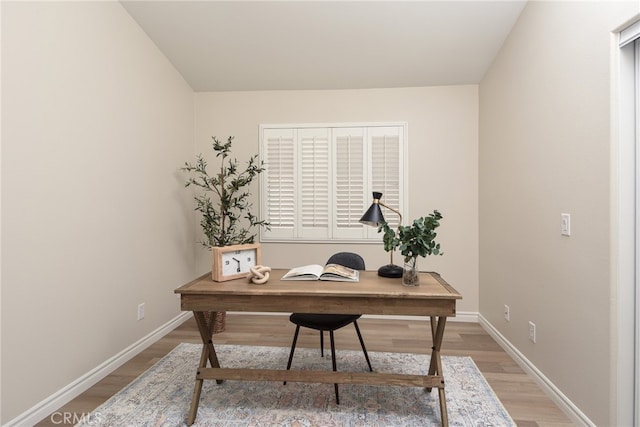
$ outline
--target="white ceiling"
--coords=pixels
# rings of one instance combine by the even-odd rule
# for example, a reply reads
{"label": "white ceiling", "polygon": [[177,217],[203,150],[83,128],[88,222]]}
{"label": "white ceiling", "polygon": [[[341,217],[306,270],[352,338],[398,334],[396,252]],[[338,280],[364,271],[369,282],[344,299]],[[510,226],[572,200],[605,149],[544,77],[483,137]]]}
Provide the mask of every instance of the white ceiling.
{"label": "white ceiling", "polygon": [[121,1],[126,10],[175,66],[195,91],[339,89],[475,84],[481,80],[524,7],[526,0],[470,1],[242,1],[155,1]]}

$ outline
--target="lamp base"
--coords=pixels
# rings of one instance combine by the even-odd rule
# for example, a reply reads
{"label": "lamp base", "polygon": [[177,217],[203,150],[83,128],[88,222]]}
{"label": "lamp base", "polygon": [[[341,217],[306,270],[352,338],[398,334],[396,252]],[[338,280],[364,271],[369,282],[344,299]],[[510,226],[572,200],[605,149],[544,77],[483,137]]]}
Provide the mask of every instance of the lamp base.
{"label": "lamp base", "polygon": [[403,274],[403,268],[399,266],[393,264],[389,264],[383,266],[378,269],[378,276],[390,278],[401,278]]}

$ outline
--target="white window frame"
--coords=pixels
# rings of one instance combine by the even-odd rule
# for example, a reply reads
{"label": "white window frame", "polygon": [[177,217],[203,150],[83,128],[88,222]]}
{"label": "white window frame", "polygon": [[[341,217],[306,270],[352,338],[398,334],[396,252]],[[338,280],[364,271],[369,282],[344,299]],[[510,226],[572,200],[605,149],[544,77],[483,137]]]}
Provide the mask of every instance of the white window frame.
{"label": "white window frame", "polygon": [[[270,222],[275,204],[269,202],[275,193],[283,200],[275,212],[283,222],[282,228],[272,225],[270,231],[261,229],[260,242],[339,243],[380,243],[381,236],[376,228],[360,224],[358,220],[372,202],[372,191],[383,192],[382,201],[400,212],[407,212],[407,174],[407,122],[353,123],[289,124],[260,124],[260,157],[265,163],[266,171],[260,175],[261,200],[260,207],[260,217]],[[318,193],[321,199],[325,183],[322,162],[327,159],[327,178],[326,203],[321,203],[320,210],[327,213],[327,226],[302,227],[302,200],[304,193],[302,175],[303,171],[301,149],[303,136],[307,138],[317,137],[320,145],[328,143],[327,158],[324,157],[324,150],[319,153],[320,161],[311,167],[320,166]],[[362,156],[362,176],[355,172],[362,180],[349,181],[357,189],[349,188],[354,194],[354,205],[340,205],[344,208],[337,212],[338,161],[337,146],[346,149],[345,138],[362,136],[363,147],[355,146],[353,166],[360,167],[357,159]],[[373,140],[378,147],[387,143],[380,140],[381,135],[391,135],[392,140],[397,135],[397,157],[391,168],[397,168],[397,182],[391,180],[388,189],[380,188],[384,179],[379,179],[382,171],[377,163],[379,180],[373,181]],[[291,165],[289,156],[293,155],[293,175],[288,174],[284,182],[284,190],[269,188],[270,172],[268,146],[270,138],[284,138],[287,152],[285,168]],[[398,225],[399,217],[391,211],[383,208],[384,217],[390,224]],[[281,171],[273,162],[271,171]],[[388,158],[396,155],[393,149]],[[344,180],[340,194],[344,194]],[[309,216],[308,208],[304,214]],[[385,199],[385,189],[388,195]]]}

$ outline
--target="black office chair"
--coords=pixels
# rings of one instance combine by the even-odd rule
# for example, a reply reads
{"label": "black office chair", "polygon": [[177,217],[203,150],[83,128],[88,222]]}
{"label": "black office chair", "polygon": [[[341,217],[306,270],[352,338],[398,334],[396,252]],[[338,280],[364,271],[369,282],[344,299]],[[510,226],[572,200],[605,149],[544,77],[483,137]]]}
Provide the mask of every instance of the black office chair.
{"label": "black office chair", "polygon": [[[321,314],[293,313],[290,317],[290,321],[296,325],[296,329],[294,335],[289,358],[286,370],[290,370],[300,328],[304,327],[320,331],[320,341],[321,357],[324,357],[324,332],[329,330],[333,371],[336,371],[335,343],[334,342],[334,331],[352,323],[355,328],[367,363],[370,371],[372,371],[372,367],[368,355],[357,321],[362,316],[359,314]],[[327,262],[327,265],[333,263],[343,265],[358,270],[365,270],[365,264],[363,259],[360,255],[349,252],[340,252],[331,256]],[[338,384],[334,384],[336,403],[339,404],[339,397]]]}

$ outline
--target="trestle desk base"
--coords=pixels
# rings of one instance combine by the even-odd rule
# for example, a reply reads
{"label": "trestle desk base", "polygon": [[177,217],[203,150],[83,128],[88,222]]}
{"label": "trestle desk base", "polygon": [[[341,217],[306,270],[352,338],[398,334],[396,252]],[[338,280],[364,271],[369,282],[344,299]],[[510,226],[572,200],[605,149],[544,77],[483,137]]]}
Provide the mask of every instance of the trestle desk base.
{"label": "trestle desk base", "polygon": [[[219,283],[211,280],[208,274],[177,289],[176,293],[181,294],[181,309],[193,312],[203,344],[187,421],[187,425],[192,425],[196,418],[204,380],[215,380],[219,383],[225,380],[305,382],[423,387],[428,393],[434,388],[438,389],[442,426],[448,426],[444,381],[440,353],[447,317],[455,316],[456,301],[461,298],[460,294],[436,273],[420,273],[420,286],[412,288],[402,286],[398,279],[378,277],[375,272],[362,272],[358,283],[315,281],[282,281],[272,277],[280,278],[287,270],[276,270],[271,273],[272,279],[265,285],[253,285],[243,279]],[[241,311],[294,312],[428,316],[431,322],[432,347],[428,375],[416,375],[370,372],[346,372],[301,370],[237,368],[233,369],[221,367],[212,338],[214,315],[208,323],[204,312],[231,311]]]}

